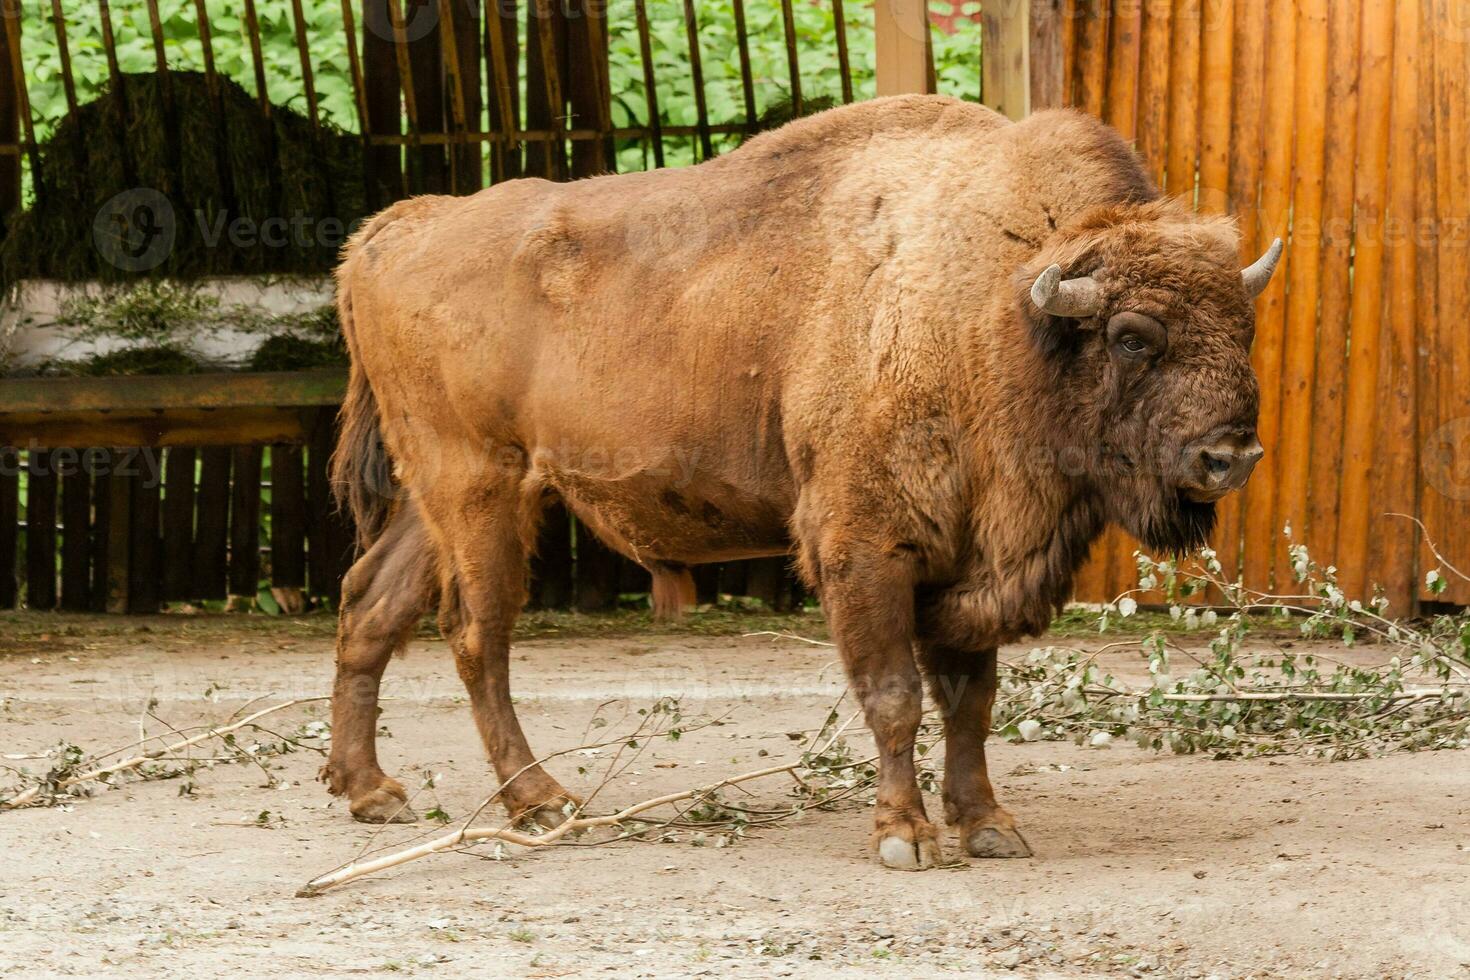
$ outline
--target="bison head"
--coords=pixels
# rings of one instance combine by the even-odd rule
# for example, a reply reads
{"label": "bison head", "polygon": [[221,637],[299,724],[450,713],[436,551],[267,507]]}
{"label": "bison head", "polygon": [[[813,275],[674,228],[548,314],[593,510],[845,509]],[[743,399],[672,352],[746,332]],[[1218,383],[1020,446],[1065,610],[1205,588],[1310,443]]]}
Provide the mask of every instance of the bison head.
{"label": "bison head", "polygon": [[1244,485],[1263,450],[1256,434],[1258,387],[1249,356],[1254,333],[1253,300],[1268,283],[1282,250],[1279,241],[1247,269],[1239,269],[1235,227],[1219,219],[1202,219],[1165,202],[1098,215],[1048,249],[1039,261],[1051,261],[1042,272],[1029,274],[1025,300],[1032,329],[1066,414],[1052,435],[1102,502],[1105,514],[1153,549],[1181,551],[1202,545],[1215,522],[1215,501]]}

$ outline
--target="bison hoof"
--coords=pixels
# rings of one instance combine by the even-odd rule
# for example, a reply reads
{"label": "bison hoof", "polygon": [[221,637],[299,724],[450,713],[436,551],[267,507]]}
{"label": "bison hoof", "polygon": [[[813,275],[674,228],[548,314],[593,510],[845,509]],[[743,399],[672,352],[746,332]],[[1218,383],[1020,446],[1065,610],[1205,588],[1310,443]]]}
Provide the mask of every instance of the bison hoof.
{"label": "bison hoof", "polygon": [[576,809],[581,807],[583,801],[569,792],[561,791],[544,802],[513,807],[512,812],[517,823],[526,825],[535,824],[546,830],[555,829],[575,815]]}
{"label": "bison hoof", "polygon": [[360,822],[377,824],[394,823],[412,823],[417,821],[417,814],[408,806],[406,794],[396,782],[389,782],[352,801],[350,811],[353,817]]}
{"label": "bison hoof", "polygon": [[888,868],[911,871],[922,870],[937,866],[943,863],[942,851],[937,840],[932,838],[921,838],[915,842],[896,836],[886,836],[879,842],[878,855],[881,863]]}
{"label": "bison hoof", "polygon": [[966,850],[971,856],[979,858],[1025,858],[1033,856],[1033,852],[1015,828],[1004,828],[991,826],[977,828],[970,832],[965,839]]}

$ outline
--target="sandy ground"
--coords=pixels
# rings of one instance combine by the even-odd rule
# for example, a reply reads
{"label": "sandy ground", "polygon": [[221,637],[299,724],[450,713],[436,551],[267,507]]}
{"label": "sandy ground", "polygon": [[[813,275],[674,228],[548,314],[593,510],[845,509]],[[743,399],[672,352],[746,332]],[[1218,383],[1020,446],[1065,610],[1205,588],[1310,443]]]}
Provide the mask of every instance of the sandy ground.
{"label": "sandy ground", "polygon": [[[272,759],[287,786],[267,790],[258,768],[224,764],[196,775],[194,797],[179,796],[181,779],[135,782],[67,807],[0,813],[0,970],[20,975],[265,976],[407,973],[437,976],[789,976],[1054,975],[1470,977],[1470,757],[1434,752],[1341,764],[1298,759],[1223,762],[1150,753],[1123,745],[1097,751],[1061,743],[999,744],[990,753],[999,794],[1018,816],[1038,856],[1026,861],[978,861],[922,873],[887,872],[870,859],[868,811],[819,812],[725,848],[671,842],[564,848],[493,862],[485,851],[440,855],[308,900],[292,897],[302,882],[349,859],[375,837],[312,780],[320,758],[304,750]],[[601,798],[620,805],[764,766],[794,751],[787,733],[817,726],[840,686],[831,650],[765,637],[664,635],[532,639],[516,645],[514,671],[523,722],[541,752],[578,744],[598,709],[611,720],[662,695],[679,696],[688,715],[727,715],[727,722],[658,745]],[[221,719],[253,697],[319,695],[330,685],[331,641],[320,623],[200,629],[160,619],[138,626],[60,617],[19,617],[0,640],[0,752],[9,766],[44,766],[24,758],[65,740],[95,751],[131,742],[147,699],[176,726]],[[388,671],[383,764],[410,785],[438,772],[438,786],[415,802],[462,818],[492,785],[444,643],[424,638]],[[269,722],[284,733],[326,713],[325,704],[290,709]],[[569,758],[555,768],[574,790],[590,788]],[[389,828],[375,842],[410,841],[422,826]],[[756,799],[777,802],[785,790],[776,782],[755,788]]]}

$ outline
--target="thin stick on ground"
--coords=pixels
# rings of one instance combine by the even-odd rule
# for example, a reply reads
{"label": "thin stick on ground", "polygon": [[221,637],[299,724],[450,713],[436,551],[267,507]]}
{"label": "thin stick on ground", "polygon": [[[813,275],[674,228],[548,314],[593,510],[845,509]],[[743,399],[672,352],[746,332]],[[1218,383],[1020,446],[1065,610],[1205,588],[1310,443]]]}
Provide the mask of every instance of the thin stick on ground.
{"label": "thin stick on ground", "polygon": [[356,863],[311,880],[296,893],[298,897],[313,897],[342,884],[443,851],[456,848],[464,844],[487,840],[496,840],[532,849],[550,847],[567,835],[599,827],[614,826],[654,808],[709,795],[725,787],[791,771],[802,763],[798,761],[734,776],[702,787],[661,796],[635,804],[615,813],[598,816],[573,818],[538,836],[507,828],[474,827],[462,828],[420,845],[364,862]]}
{"label": "thin stick on ground", "polygon": [[[202,733],[106,766],[96,767],[60,780],[49,790],[59,791],[87,782],[101,780],[126,770],[130,770],[209,740],[249,726],[261,718],[297,705],[326,700],[326,695],[292,700],[263,709],[233,723],[212,728]],[[44,784],[38,784],[0,802],[0,810],[24,807],[38,800],[49,788]]]}

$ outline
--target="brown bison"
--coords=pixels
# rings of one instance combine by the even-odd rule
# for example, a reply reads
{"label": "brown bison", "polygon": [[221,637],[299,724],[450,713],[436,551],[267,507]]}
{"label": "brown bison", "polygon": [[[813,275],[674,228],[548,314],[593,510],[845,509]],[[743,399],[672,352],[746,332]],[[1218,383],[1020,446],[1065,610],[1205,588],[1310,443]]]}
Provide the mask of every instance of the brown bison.
{"label": "brown bison", "polygon": [[1111,129],[1074,111],[1049,111],[1013,124],[984,108],[941,97],[901,97],[856,104],[800,120],[700,166],[560,183],[509,181],[466,198],[424,197],[395,204],[356,234],[339,271],[340,313],[353,365],[334,477],[371,545],[348,580],[337,666],[334,744],[324,775],[360,819],[385,820],[403,808],[404,790],[379,769],[372,746],[377,685],[388,654],[442,589],[441,617],[510,813],[555,824],[573,795],[536,763],[513,710],[506,660],[540,513],[558,497],[607,544],[651,568],[792,552],[823,608],[882,758],[874,841],[883,864],[914,869],[940,861],[941,847],[916,783],[913,753],[925,675],[946,723],[945,813],[970,855],[1004,857],[1030,853],[988,782],[984,749],[996,687],[996,646],[1046,629],[1095,537],[1112,521],[1162,551],[1198,546],[1212,527],[1216,499],[1243,484],[1262,451],[1256,439],[1257,387],[1250,363],[1254,298],[1270,278],[1280,247],[1241,272],[1234,226],[1159,197],[1134,154]]}

